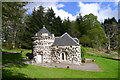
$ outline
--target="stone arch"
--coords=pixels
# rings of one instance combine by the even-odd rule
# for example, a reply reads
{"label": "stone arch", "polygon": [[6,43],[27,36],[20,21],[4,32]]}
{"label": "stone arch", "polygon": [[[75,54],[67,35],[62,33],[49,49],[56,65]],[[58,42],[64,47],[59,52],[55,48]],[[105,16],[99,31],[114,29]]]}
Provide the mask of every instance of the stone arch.
{"label": "stone arch", "polygon": [[60,59],[61,61],[65,61],[66,60],[66,56],[64,52],[61,52],[60,55]]}
{"label": "stone arch", "polygon": [[66,61],[67,59],[68,53],[65,51],[61,51],[60,54],[60,60],[62,61]]}
{"label": "stone arch", "polygon": [[63,53],[61,53],[62,57],[61,55],[63,61],[64,59],[65,61],[65,54]]}

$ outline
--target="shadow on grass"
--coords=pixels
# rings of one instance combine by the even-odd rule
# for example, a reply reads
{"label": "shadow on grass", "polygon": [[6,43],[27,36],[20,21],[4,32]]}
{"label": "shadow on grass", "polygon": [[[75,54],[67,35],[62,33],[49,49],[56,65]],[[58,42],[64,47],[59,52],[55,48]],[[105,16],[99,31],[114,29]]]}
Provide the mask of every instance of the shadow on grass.
{"label": "shadow on grass", "polygon": [[2,55],[2,64],[13,63],[18,62],[29,61],[27,60],[23,59],[21,53],[17,53],[7,52],[3,52]]}
{"label": "shadow on grass", "polygon": [[8,53],[10,52],[4,53],[6,52],[2,53],[2,64],[4,64],[13,63],[11,65],[3,66],[2,69],[2,79],[5,80],[16,80],[21,79],[21,80],[25,79],[29,79],[26,74],[25,74],[21,72],[17,71],[17,69],[20,70],[22,68],[24,68],[28,66],[28,64],[20,63],[26,61],[27,61],[29,60],[24,60],[21,55],[23,54],[17,53],[10,53],[12,52]]}
{"label": "shadow on grass", "polygon": [[15,64],[17,65],[12,65],[6,66],[2,68],[2,78],[3,80],[12,79],[10,80],[15,79],[13,80],[17,79],[15,80],[19,79],[23,79],[27,78],[27,75],[22,73],[19,73],[16,69],[16,71],[12,69],[18,68],[22,68],[27,66],[27,64]]}

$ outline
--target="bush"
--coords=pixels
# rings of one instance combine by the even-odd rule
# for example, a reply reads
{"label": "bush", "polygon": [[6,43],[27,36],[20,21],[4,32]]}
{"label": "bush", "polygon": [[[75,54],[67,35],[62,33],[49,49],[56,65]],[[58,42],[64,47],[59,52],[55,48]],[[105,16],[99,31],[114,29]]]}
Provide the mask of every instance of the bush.
{"label": "bush", "polygon": [[82,45],[81,48],[81,57],[84,58],[85,53],[86,55],[86,50]]}
{"label": "bush", "polygon": [[27,53],[26,55],[30,60],[33,59],[34,55],[31,53]]}

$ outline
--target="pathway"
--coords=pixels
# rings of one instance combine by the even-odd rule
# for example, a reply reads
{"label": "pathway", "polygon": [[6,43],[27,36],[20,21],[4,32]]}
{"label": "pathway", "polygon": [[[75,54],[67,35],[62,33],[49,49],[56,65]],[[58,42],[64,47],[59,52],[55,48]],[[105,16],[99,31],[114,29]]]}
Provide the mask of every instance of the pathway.
{"label": "pathway", "polygon": [[80,65],[71,64],[59,63],[34,63],[33,61],[29,61],[21,62],[17,61],[19,62],[11,63],[3,64],[2,67],[14,64],[18,64],[22,63],[35,65],[38,66],[47,67],[51,67],[56,68],[54,67],[64,68],[68,68],[77,70],[90,71],[104,71],[102,70],[101,70],[99,66],[94,62],[88,63],[83,63]]}
{"label": "pathway", "polygon": [[35,65],[45,67],[55,67],[64,68],[68,68],[78,70],[91,71],[104,71],[102,70],[101,70],[97,64],[92,62],[93,63],[83,63],[80,65],[71,64],[57,63],[33,63],[33,65]]}

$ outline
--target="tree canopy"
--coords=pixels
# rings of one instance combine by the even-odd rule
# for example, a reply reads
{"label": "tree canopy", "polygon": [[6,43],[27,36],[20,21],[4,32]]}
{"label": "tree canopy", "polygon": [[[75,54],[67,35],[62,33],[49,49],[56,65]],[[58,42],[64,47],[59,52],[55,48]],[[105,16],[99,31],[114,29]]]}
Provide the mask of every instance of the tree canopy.
{"label": "tree canopy", "polygon": [[60,36],[66,32],[68,32],[72,37],[76,37],[80,40],[80,44],[87,47],[102,48],[107,48],[105,49],[111,48],[115,49],[118,42],[117,41],[118,37],[117,28],[118,28],[117,24],[118,24],[114,17],[112,18],[105,19],[104,23],[102,24],[97,20],[97,16],[93,15],[92,13],[87,15],[83,16],[80,14],[77,16],[75,21],[70,21],[69,16],[67,19],[63,20],[59,17],[61,16],[57,16],[52,8],[48,8],[47,11],[44,6],[39,6],[37,10],[34,8],[33,12],[32,10],[32,15],[26,14],[26,10],[22,7],[28,3],[16,2],[6,2],[8,3],[3,3],[2,8],[3,12],[2,13],[3,26],[2,24],[3,32],[3,40],[4,44],[3,45],[5,46],[12,45],[8,47],[11,48],[32,48],[32,41],[31,37],[32,37],[45,25],[48,30],[56,36]]}

